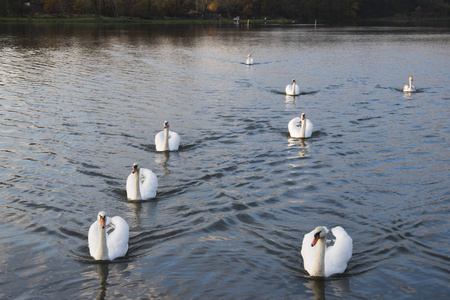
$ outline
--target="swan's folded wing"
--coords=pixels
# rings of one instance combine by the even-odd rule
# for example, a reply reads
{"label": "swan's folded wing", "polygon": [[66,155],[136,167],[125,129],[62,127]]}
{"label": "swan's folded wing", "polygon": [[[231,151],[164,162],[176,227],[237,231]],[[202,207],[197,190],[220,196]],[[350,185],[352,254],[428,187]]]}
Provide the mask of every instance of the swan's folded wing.
{"label": "swan's folded wing", "polygon": [[126,185],[127,197],[129,199],[134,199],[136,198],[134,184],[135,184],[134,180],[134,174],[130,174],[127,179]]}
{"label": "swan's folded wing", "polygon": [[292,138],[300,137],[301,122],[301,118],[299,117],[294,117],[288,124],[288,129],[290,134]]}
{"label": "swan's folded wing", "polygon": [[332,229],[332,234],[336,237],[335,242],[333,246],[327,247],[326,251],[325,260],[325,275],[328,276],[338,273],[343,273],[347,267],[347,264],[350,259],[352,255],[353,247],[352,239],[346,232],[342,227],[339,226]]}
{"label": "swan's folded wing", "polygon": [[95,256],[97,251],[99,242],[98,231],[98,221],[96,221],[90,226],[88,234],[88,242],[90,255],[93,257]]}
{"label": "swan's folded wing", "polygon": [[292,94],[292,92],[291,94],[292,89],[291,85],[287,85],[285,89],[285,93],[289,95]]}
{"label": "swan's folded wing", "polygon": [[175,132],[169,131],[169,148],[171,151],[175,151],[178,150],[180,143],[180,136]]}
{"label": "swan's folded wing", "polygon": [[116,217],[111,218],[111,222],[115,228],[114,231],[109,234],[107,240],[108,250],[108,254],[111,260],[117,257],[125,256],[128,250],[129,232],[129,227],[125,220],[118,216],[114,216]]}
{"label": "swan's folded wing", "polygon": [[145,168],[141,168],[140,171],[141,177],[140,179],[142,183],[140,184],[140,188],[141,198],[144,200],[156,197],[157,190],[158,184],[158,180],[156,174],[150,170]]}
{"label": "swan's folded wing", "polygon": [[305,137],[311,137],[313,130],[313,126],[312,122],[308,119],[306,119],[306,124]]}
{"label": "swan's folded wing", "polygon": [[155,139],[155,141],[156,151],[163,151],[164,143],[164,131],[160,131],[160,132],[156,134]]}
{"label": "swan's folded wing", "polygon": [[314,230],[312,230],[312,231],[304,235],[302,246],[301,253],[303,260],[305,270],[310,274],[312,273],[313,266],[314,262],[315,254],[316,247],[311,247],[311,244],[313,240],[314,236]]}

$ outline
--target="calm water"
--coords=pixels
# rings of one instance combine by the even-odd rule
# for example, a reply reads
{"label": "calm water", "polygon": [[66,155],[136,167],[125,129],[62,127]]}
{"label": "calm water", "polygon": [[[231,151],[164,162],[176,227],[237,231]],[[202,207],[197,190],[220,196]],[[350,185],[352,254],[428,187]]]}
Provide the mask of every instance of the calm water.
{"label": "calm water", "polygon": [[[433,28],[339,28],[204,26],[103,27],[37,25],[33,27],[0,25],[0,284],[1,299],[91,299],[95,298],[144,299],[427,299],[450,297],[449,201],[450,150],[450,30]],[[304,269],[300,253],[303,235],[318,225],[343,226],[354,240],[354,253],[345,273],[323,280],[312,280]],[[131,225],[128,256],[109,263],[97,264],[88,254],[87,231],[101,209],[111,216],[120,215]],[[134,161],[155,171],[160,181],[156,200],[135,203],[126,200],[125,182]],[[166,119],[182,139],[181,151],[168,155],[155,152],[154,137]],[[287,122],[304,111],[316,127],[312,138],[303,141],[289,138]],[[286,97],[282,92],[294,77],[303,91],[299,98]],[[408,95],[400,91],[411,74],[418,92]],[[242,64],[250,52],[257,63],[251,67]]]}

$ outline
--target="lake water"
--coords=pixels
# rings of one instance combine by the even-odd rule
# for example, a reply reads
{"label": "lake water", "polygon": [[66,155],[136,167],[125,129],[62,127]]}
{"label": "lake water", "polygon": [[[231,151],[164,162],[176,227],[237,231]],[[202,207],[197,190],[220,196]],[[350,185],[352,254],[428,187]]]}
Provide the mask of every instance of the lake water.
{"label": "lake water", "polygon": [[[433,299],[450,297],[449,199],[450,151],[450,28],[378,28],[374,27],[318,28],[291,26],[185,25],[175,26],[1,25],[0,30],[0,282],[2,299],[294,299]],[[304,234],[318,226],[342,226],[353,239],[353,255],[345,272],[320,281],[307,275],[300,252]],[[101,209],[110,216],[121,215],[131,226],[128,255],[108,263],[98,263],[89,256],[87,231]],[[125,182],[134,161],[158,174],[159,184],[156,200],[133,202],[126,200]],[[154,135],[162,129],[164,119],[170,121],[171,129],[181,135],[181,150],[167,154],[155,152]],[[286,124],[304,111],[314,125],[314,133],[309,140],[290,139]],[[284,96],[284,88],[295,78],[303,93],[296,98]],[[407,94],[400,91],[411,74],[418,92]],[[255,66],[243,65],[249,52],[253,55]]]}

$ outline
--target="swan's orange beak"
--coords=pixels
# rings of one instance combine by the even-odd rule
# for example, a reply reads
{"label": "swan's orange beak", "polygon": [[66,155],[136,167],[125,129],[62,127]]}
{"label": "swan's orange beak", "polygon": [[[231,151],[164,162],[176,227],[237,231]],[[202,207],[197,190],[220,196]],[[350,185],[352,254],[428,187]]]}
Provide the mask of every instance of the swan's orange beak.
{"label": "swan's orange beak", "polygon": [[105,219],[101,218],[100,217],[100,221],[98,222],[100,222],[100,226],[103,228],[105,228]]}
{"label": "swan's orange beak", "polygon": [[319,234],[315,234],[314,237],[314,238],[311,244],[311,247],[314,247],[319,239]]}
{"label": "swan's orange beak", "polygon": [[133,166],[132,173],[133,175],[137,170],[137,166]]}

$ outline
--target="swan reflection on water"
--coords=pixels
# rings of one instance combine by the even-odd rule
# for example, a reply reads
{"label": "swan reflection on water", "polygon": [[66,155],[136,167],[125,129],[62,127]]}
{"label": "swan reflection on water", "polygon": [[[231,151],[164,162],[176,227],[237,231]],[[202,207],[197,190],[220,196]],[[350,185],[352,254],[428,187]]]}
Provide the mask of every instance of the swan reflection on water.
{"label": "swan reflection on water", "polygon": [[404,92],[403,97],[408,100],[411,100],[411,97],[412,93],[410,92]]}
{"label": "swan reflection on water", "polygon": [[289,138],[288,141],[288,147],[290,147],[298,145],[299,147],[299,157],[304,158],[308,152],[309,148],[309,144],[307,143],[305,143],[305,139],[301,138]]}
{"label": "swan reflection on water", "polygon": [[95,298],[98,300],[106,299],[106,295],[107,285],[108,285],[107,280],[109,273],[109,264],[107,263],[98,263],[97,265],[97,269],[99,281],[99,293],[97,297]]}
{"label": "swan reflection on water", "polygon": [[340,298],[344,297],[350,292],[349,279],[345,278],[333,280],[326,280],[323,278],[319,278],[315,279],[311,279],[303,284],[310,290],[309,293],[312,291],[315,300],[322,300],[326,299],[325,294],[326,290],[333,295]]}
{"label": "swan reflection on water", "polygon": [[164,171],[164,175],[170,174],[171,172],[167,167],[167,163],[170,157],[170,152],[168,151],[164,151],[163,154],[162,161],[157,159],[157,164],[159,164],[160,163]]}
{"label": "swan reflection on water", "polygon": [[286,96],[286,101],[285,99],[286,104],[286,108],[295,108],[295,96],[287,95]]}

